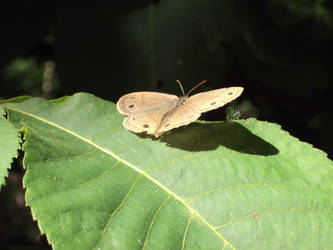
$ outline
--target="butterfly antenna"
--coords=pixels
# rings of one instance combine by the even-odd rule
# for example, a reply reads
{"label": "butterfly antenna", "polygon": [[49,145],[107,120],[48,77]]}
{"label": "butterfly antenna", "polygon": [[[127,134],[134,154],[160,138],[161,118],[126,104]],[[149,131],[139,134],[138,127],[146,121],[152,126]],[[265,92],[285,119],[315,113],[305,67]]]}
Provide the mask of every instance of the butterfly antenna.
{"label": "butterfly antenna", "polygon": [[186,95],[187,96],[189,96],[190,93],[198,87],[203,84],[207,82],[207,80],[204,80],[198,84],[191,89]]}
{"label": "butterfly antenna", "polygon": [[178,80],[176,80],[179,84],[183,94],[185,96],[184,90],[180,81]]}

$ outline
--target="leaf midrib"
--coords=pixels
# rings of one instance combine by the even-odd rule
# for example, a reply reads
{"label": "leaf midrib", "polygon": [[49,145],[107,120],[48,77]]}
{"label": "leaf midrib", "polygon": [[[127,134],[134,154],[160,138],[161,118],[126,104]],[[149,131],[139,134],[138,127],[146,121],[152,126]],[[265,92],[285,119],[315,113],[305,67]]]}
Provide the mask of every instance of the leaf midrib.
{"label": "leaf midrib", "polygon": [[102,147],[91,141],[72,131],[53,122],[47,120],[34,114],[23,111],[9,106],[5,106],[6,109],[14,111],[22,114],[49,125],[54,127],[67,133],[89,144],[114,158],[120,162],[131,168],[147,178],[151,181],[157,185],[184,205],[191,212],[192,216],[196,216],[214,232],[219,238],[225,242],[225,248],[228,244],[231,248],[235,249],[230,242],[225,239],[220,233],[216,231],[214,227],[210,224],[194,209],[188,204],[180,197],[165,186],[149,175],[146,172],[139,169],[129,162],[118,156],[113,152]]}

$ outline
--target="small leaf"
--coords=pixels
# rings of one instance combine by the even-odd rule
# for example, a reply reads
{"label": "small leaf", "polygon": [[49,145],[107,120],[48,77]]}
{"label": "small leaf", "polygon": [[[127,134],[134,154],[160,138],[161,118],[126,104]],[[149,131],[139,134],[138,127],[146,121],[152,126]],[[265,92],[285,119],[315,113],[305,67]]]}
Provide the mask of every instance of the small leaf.
{"label": "small leaf", "polygon": [[34,218],[38,220],[41,231],[47,234],[48,239],[55,249],[237,249],[324,249],[333,247],[332,229],[333,217],[332,207],[333,203],[332,187],[333,165],[323,152],[291,136],[275,124],[252,119],[229,122],[199,122],[173,130],[159,139],[131,133],[122,127],[123,116],[119,115],[114,104],[84,93],[80,93],[59,102],[48,101],[35,97],[18,104],[7,104],[6,108],[11,121],[18,126],[23,123],[26,129],[24,148],[25,153],[24,164],[27,170],[24,179],[27,203],[31,208]]}
{"label": "small leaf", "polygon": [[15,128],[5,117],[5,112],[1,106],[0,108],[0,186],[5,183],[4,182],[4,177],[6,177],[8,173],[8,168],[10,168],[13,158],[17,156],[18,152],[16,151],[20,148],[19,139],[19,135]]}

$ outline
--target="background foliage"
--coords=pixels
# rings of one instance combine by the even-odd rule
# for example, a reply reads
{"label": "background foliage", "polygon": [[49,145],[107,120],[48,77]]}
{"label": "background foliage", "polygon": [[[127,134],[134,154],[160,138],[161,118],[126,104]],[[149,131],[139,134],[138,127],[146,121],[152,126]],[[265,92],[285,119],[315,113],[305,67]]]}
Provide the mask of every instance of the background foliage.
{"label": "background foliage", "polygon": [[[21,95],[56,97],[86,91],[115,102],[124,93],[136,90],[155,90],[180,94],[174,79],[180,79],[188,90],[200,80],[209,79],[209,84],[200,90],[236,85],[245,86],[245,92],[239,102],[239,108],[243,117],[256,116],[260,119],[281,124],[283,128],[302,140],[306,141],[327,152],[331,156],[333,147],[332,142],[331,94],[332,88],[333,26],[332,15],[333,5],[331,1],[306,0],[298,1],[275,0],[250,2],[246,0],[184,1],[175,0],[161,1],[100,1],[93,6],[66,1],[52,1],[16,2],[5,0],[0,3],[0,22],[2,34],[2,48],[0,62],[1,97],[6,98]],[[15,167],[7,181],[7,185],[0,194],[3,200],[10,193],[18,194],[12,200],[14,209],[0,208],[3,215],[11,211],[14,218],[17,210],[25,211],[23,199],[16,190],[22,174],[19,167]],[[16,227],[17,232],[24,232],[18,237],[6,233],[1,235],[7,244],[16,244],[15,239],[20,238],[19,243],[39,243],[40,239],[34,227],[30,230],[17,230],[21,227],[28,228],[28,222],[13,222],[1,217],[3,227],[10,228]],[[204,115],[205,120],[221,120],[221,110]]]}

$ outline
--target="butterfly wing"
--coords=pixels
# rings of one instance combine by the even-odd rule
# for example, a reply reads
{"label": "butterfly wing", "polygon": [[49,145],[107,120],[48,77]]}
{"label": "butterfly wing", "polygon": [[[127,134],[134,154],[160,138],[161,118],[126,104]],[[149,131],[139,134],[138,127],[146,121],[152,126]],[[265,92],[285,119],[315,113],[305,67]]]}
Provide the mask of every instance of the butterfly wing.
{"label": "butterfly wing", "polygon": [[227,88],[223,88],[215,90],[199,93],[192,96],[186,101],[184,105],[188,105],[194,108],[196,111],[201,113],[209,111],[221,107],[235,99],[239,96],[240,96],[243,91],[243,87],[231,87]]}
{"label": "butterfly wing", "polygon": [[147,134],[151,134],[151,135],[155,134],[155,132],[160,125],[161,122],[166,113],[168,113],[173,107],[171,108],[167,106],[164,107],[152,108],[143,112],[138,112],[130,115],[123,120],[123,125],[126,129],[136,133],[146,132]]}
{"label": "butterfly wing", "polygon": [[164,108],[168,107],[172,108],[175,107],[178,99],[178,97],[174,95],[156,92],[134,92],[125,95],[121,97],[118,101],[116,105],[119,113],[125,115],[130,115],[139,112],[143,112],[151,110],[151,111],[156,110],[160,108]]}
{"label": "butterfly wing", "polygon": [[163,93],[153,92],[136,92],[125,95],[120,98],[117,103],[117,108],[120,114],[128,115],[123,122],[123,126],[127,129],[136,133],[145,132],[148,134],[152,134],[156,137],[174,128],[186,125],[196,120],[200,117],[201,113],[218,108],[235,99],[242,93],[243,89],[242,87],[229,87],[205,92],[197,94],[191,97],[183,104],[179,105],[177,104],[179,99],[177,96]]}
{"label": "butterfly wing", "polygon": [[180,105],[166,113],[164,117],[163,117],[159,126],[154,133],[155,137],[157,137],[170,130],[174,128],[175,128],[189,124],[194,121],[198,119],[200,117],[201,113],[189,105],[184,104]]}

